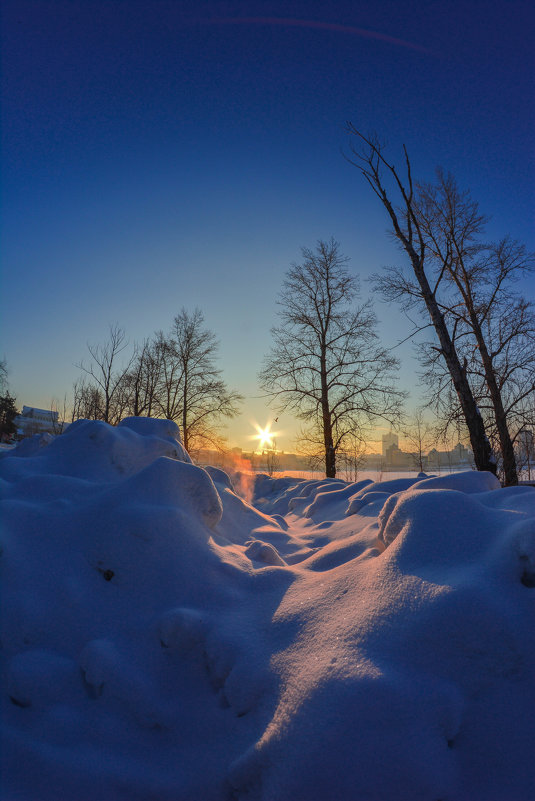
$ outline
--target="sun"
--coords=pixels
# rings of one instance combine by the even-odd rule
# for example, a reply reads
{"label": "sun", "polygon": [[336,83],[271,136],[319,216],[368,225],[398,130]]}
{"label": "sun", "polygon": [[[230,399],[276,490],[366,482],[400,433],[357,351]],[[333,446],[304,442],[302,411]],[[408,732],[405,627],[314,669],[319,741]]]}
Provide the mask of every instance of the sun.
{"label": "sun", "polygon": [[271,431],[272,422],[270,420],[263,429],[256,422],[252,422],[252,425],[256,428],[257,434],[250,437],[250,439],[258,440],[258,444],[256,446],[259,450],[266,449],[271,450],[275,450],[275,442],[274,438],[280,433]]}
{"label": "sun", "polygon": [[259,448],[265,448],[263,447],[272,448],[273,446],[273,441],[272,437],[269,424],[265,429],[259,428],[257,436],[258,440],[259,440],[258,445]]}

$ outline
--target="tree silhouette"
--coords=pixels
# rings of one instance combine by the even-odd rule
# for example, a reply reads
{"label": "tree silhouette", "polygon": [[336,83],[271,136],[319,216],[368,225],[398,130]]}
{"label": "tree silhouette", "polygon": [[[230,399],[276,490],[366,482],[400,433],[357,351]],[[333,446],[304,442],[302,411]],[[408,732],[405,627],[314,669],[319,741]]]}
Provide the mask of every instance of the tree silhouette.
{"label": "tree silhouette", "polygon": [[274,343],[259,376],[262,386],[281,411],[290,410],[306,423],[304,436],[322,452],[327,477],[336,477],[336,454],[348,437],[379,418],[393,423],[398,417],[403,395],[392,383],[392,376],[398,362],[379,344],[376,329],[377,321],[369,301],[356,306],[359,290],[357,278],[346,267],[348,259],[340,253],[338,243],[332,239],[327,242],[319,240],[316,249],[302,248],[303,262],[292,266],[287,273],[279,299],[281,325],[272,329]]}

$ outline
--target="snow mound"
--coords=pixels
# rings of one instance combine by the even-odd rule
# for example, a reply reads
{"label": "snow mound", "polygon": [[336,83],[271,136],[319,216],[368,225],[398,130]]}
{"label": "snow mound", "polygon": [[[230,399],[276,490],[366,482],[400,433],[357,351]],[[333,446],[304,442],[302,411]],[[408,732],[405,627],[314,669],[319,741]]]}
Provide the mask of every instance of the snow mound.
{"label": "snow mound", "polygon": [[354,484],[257,477],[252,505],[236,495],[224,471],[196,467],[183,450],[177,428],[168,422],[131,418],[116,428],[83,420],[45,446],[10,452],[1,458],[2,695],[0,701],[2,799],[100,801],[200,799],[208,801],[297,801],[410,799],[416,801],[524,801],[535,796],[530,747],[534,738],[535,670],[535,492],[529,487],[498,489],[492,476],[475,474]]}
{"label": "snow mound", "polygon": [[206,471],[191,464],[164,457],[159,457],[125,481],[117,494],[125,498],[125,503],[129,503],[131,498],[136,498],[136,503],[153,506],[176,507],[200,519],[210,528],[214,528],[220,521],[223,513],[223,506],[215,485]]}
{"label": "snow mound", "polygon": [[40,438],[34,447],[27,447],[24,440],[19,447],[5,455],[3,459],[3,471],[7,480],[16,480],[27,474],[54,474],[105,482],[118,481],[135,473],[159,456],[165,456],[185,462],[192,462],[182,445],[178,426],[171,421],[145,418],[126,418],[115,428],[101,421],[79,420],[70,425],[63,435],[46,440]]}
{"label": "snow mound", "polygon": [[321,487],[319,492],[317,492],[312,503],[304,509],[304,516],[308,517],[318,522],[325,520],[329,517],[335,518],[340,516],[342,509],[341,503],[345,508],[345,504],[348,498],[357,494],[363,488],[372,483],[368,478],[359,482],[349,484],[339,489],[330,489]]}
{"label": "snow mound", "polygon": [[391,497],[387,491],[384,492],[376,490],[374,491],[369,491],[352,498],[350,503],[346,510],[345,515],[360,514],[363,509],[371,504],[378,505],[380,509],[387,498]]}
{"label": "snow mound", "polygon": [[308,480],[286,477],[273,479],[266,475],[261,474],[256,477],[253,496],[253,504],[259,509],[271,515],[286,515],[290,512],[298,513],[303,511],[305,507],[310,506],[314,501],[317,494],[342,489],[347,483],[339,479]]}
{"label": "snow mound", "polygon": [[32,456],[38,453],[40,449],[48,445],[54,440],[54,436],[48,433],[44,433],[40,434],[36,434],[23,440],[14,448],[4,452],[0,452],[0,458],[4,458],[6,456],[14,456],[21,457]]}
{"label": "snow mound", "polygon": [[421,480],[417,480],[412,486],[412,489],[444,489],[457,490],[467,494],[480,493],[500,488],[500,483],[496,476],[489,472],[468,471],[466,472],[453,473],[440,476],[427,477]]}

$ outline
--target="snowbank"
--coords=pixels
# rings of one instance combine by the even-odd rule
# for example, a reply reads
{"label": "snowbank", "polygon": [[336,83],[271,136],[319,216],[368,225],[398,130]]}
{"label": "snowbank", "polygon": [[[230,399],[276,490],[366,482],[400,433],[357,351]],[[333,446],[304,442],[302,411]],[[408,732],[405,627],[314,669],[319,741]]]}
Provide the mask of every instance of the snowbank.
{"label": "snowbank", "polygon": [[0,456],[2,608],[2,798],[6,801],[150,801],[255,799],[259,801],[398,801],[524,801],[535,796],[532,756],[535,698],[535,492],[530,486],[500,490],[492,476],[480,473],[357,484],[259,476],[251,505],[235,494],[227,474],[193,465],[181,444],[177,427],[168,422],[130,418],[117,428],[82,420],[57,439],[8,452]]}

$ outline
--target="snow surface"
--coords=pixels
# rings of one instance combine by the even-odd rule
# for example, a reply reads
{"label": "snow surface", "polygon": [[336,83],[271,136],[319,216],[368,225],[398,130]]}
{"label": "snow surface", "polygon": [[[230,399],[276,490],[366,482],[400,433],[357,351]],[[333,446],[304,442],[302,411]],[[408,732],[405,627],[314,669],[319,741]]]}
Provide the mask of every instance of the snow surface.
{"label": "snow surface", "polygon": [[470,473],[360,483],[257,477],[252,504],[237,496],[225,472],[194,466],[181,445],[178,429],[170,422],[131,418],[115,428],[99,422],[80,421],[55,440],[35,440],[0,456],[2,503],[2,800],[7,801],[288,801],[524,801],[535,798],[533,751],[535,728],[535,491],[529,487],[501,489],[491,474]]}

